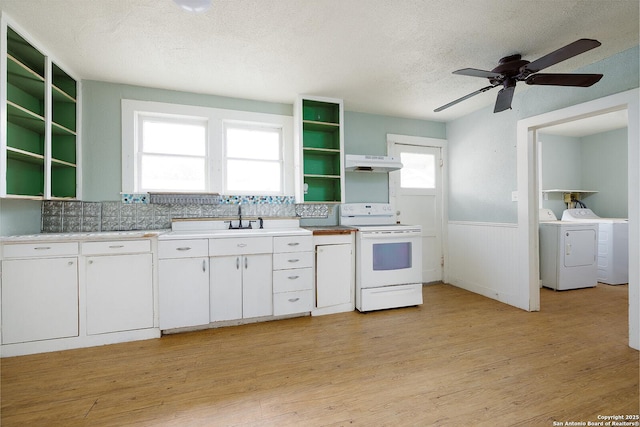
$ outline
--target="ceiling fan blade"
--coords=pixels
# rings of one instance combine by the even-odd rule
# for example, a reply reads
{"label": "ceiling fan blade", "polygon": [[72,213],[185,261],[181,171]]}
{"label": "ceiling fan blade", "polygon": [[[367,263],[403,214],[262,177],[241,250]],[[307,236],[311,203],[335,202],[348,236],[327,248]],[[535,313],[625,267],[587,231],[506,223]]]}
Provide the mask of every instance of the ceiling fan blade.
{"label": "ceiling fan blade", "polygon": [[514,94],[515,88],[515,84],[514,86],[505,87],[499,91],[494,109],[494,113],[500,112],[511,108],[512,99]]}
{"label": "ceiling fan blade", "polygon": [[460,102],[470,98],[476,95],[491,89],[495,87],[496,86],[488,86],[483,88],[455,100],[438,108],[433,111],[435,112],[439,112],[456,104]]}
{"label": "ceiling fan blade", "polygon": [[580,39],[544,56],[524,66],[522,70],[528,74],[532,74],[563,61],[597,47],[601,45],[599,41],[591,39]]}
{"label": "ceiling fan blade", "polygon": [[568,86],[587,87],[591,86],[600,80],[604,76],[601,74],[546,74],[542,73],[529,76],[525,81],[528,85],[549,85]]}
{"label": "ceiling fan blade", "polygon": [[453,74],[463,75],[475,77],[490,78],[497,78],[501,76],[501,74],[479,69],[470,68],[467,68],[454,71]]}

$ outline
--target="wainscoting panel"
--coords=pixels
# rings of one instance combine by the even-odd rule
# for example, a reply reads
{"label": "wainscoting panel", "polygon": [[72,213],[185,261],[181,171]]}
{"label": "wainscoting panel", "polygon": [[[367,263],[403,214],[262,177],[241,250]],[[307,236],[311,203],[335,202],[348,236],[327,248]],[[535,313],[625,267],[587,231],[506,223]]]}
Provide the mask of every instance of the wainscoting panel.
{"label": "wainscoting panel", "polygon": [[518,271],[517,242],[517,224],[463,222],[453,221],[448,223],[448,255],[445,266],[449,283],[456,286],[511,305],[527,310],[528,290],[517,284]]}

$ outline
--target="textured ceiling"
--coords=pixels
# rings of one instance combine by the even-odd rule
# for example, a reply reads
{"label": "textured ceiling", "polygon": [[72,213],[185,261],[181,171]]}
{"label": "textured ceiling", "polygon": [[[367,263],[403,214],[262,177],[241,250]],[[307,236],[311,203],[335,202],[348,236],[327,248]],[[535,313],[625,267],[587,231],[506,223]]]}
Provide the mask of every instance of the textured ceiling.
{"label": "textured ceiling", "polygon": [[[497,89],[482,94],[439,113],[433,113],[434,108],[487,85],[486,79],[452,75],[453,70],[469,67],[491,70],[502,56],[520,52],[525,59],[533,60],[580,38],[594,38],[602,42],[602,46],[544,71],[569,72],[622,51],[638,44],[639,6],[636,0],[215,0],[210,10],[200,14],[185,12],[171,0],[0,0],[0,6],[10,18],[54,53],[57,59],[80,78],[291,104],[297,94],[311,94],[343,98],[347,110],[402,117],[447,121],[494,103]],[[517,91],[526,90],[521,82]]]}

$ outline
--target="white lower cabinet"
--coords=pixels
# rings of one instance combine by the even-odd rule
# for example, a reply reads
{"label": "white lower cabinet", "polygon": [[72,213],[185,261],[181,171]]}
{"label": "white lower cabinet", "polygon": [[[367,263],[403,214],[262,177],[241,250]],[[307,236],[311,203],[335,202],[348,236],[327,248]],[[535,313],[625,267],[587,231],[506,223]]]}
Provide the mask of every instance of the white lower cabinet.
{"label": "white lower cabinet", "polygon": [[283,236],[274,238],[273,302],[274,306],[274,316],[310,312],[313,307],[314,298],[313,291],[313,243],[312,236]]}
{"label": "white lower cabinet", "polygon": [[60,258],[25,259],[5,259],[2,264],[2,344],[9,344],[78,336],[78,265],[77,257],[62,257]]}
{"label": "white lower cabinet", "polygon": [[354,233],[340,233],[338,234],[323,234],[314,236],[315,252],[315,264],[316,272],[315,276],[316,304],[312,315],[322,315],[348,311],[353,311],[355,307],[355,278]]}
{"label": "white lower cabinet", "polygon": [[158,246],[159,258],[159,326],[161,330],[209,324],[209,272],[208,241],[204,239],[161,241]]}
{"label": "white lower cabinet", "polygon": [[211,239],[209,245],[210,258],[210,322],[269,316],[273,315],[272,289],[272,237],[261,237],[259,238]]}
{"label": "white lower cabinet", "polygon": [[159,337],[160,333],[156,319],[154,257],[154,245],[151,238],[113,240],[73,240],[66,235],[56,242],[53,236],[45,236],[41,239],[23,243],[0,241],[2,346],[0,352],[3,357],[69,349]]}
{"label": "white lower cabinet", "polygon": [[352,244],[340,244],[330,245],[326,244],[316,246],[316,259],[317,271],[316,276],[317,296],[316,307],[325,307],[348,303],[352,300],[353,274],[352,259]]}
{"label": "white lower cabinet", "polygon": [[154,327],[153,276],[153,258],[151,253],[97,256],[88,256],[85,261],[86,283],[86,331],[90,335],[149,328]]}

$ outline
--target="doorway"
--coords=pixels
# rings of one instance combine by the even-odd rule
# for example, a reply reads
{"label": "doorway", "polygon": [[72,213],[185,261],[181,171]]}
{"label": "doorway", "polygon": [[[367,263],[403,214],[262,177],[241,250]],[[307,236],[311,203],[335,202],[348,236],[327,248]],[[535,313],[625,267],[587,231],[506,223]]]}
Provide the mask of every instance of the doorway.
{"label": "doorway", "polygon": [[[628,130],[628,173],[629,259],[638,259],[640,255],[640,228],[638,223],[640,218],[640,173],[638,165],[640,164],[639,129],[639,109],[638,88],[582,104],[525,119],[519,121],[517,128],[517,171],[518,192],[522,195],[518,200],[518,255],[521,265],[519,282],[526,286],[529,297],[529,311],[536,311],[540,309],[539,267],[538,252],[538,211],[540,190],[537,175],[537,134],[542,128],[615,111],[626,109],[629,117]],[[640,297],[639,293],[640,269],[637,263],[629,263],[629,344],[632,348],[640,349]]]}
{"label": "doorway", "polygon": [[444,251],[443,245],[444,215],[443,189],[444,185],[444,160],[446,145],[446,141],[437,139],[396,135],[387,135],[387,151],[389,155],[398,158],[403,164],[403,169],[389,173],[389,200],[396,212],[397,221],[404,224],[420,225],[422,229],[422,283],[428,283],[443,281]]}

